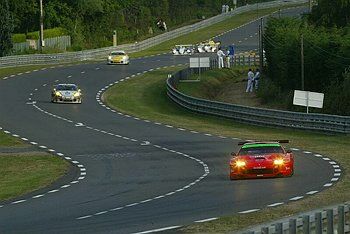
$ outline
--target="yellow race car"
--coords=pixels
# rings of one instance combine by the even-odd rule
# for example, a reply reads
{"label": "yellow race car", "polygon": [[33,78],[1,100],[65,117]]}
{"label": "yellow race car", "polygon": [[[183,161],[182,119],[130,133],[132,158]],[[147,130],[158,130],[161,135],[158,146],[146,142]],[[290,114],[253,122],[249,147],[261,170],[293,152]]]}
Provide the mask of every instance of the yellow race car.
{"label": "yellow race car", "polygon": [[107,61],[108,64],[123,64],[128,65],[130,61],[130,59],[128,55],[127,55],[125,51],[112,51],[109,55]]}

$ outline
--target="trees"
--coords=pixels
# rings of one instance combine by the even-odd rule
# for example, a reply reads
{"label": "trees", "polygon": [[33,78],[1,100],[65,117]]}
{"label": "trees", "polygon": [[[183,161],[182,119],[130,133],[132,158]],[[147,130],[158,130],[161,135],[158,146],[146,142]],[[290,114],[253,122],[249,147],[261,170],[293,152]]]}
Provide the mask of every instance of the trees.
{"label": "trees", "polygon": [[[114,30],[117,30],[119,43],[125,43],[144,38],[152,32],[159,33],[156,24],[160,18],[164,21],[170,29],[190,21],[206,18],[221,13],[221,4],[231,4],[233,0],[153,0],[155,1],[146,0],[44,0],[44,22],[45,28],[61,27],[67,29],[73,40],[73,45],[84,48],[90,48],[111,45],[112,42],[111,37]],[[14,33],[24,33],[39,30],[39,13],[38,0],[9,0],[11,12],[14,14]],[[258,0],[248,0],[249,3]]]}
{"label": "trees", "polygon": [[0,3],[0,53],[0,57],[7,55],[10,53],[13,47],[12,41],[12,37],[13,25],[9,7],[8,0],[1,0]]}
{"label": "trees", "polygon": [[349,72],[344,72],[350,70],[350,30],[346,28],[334,28],[316,27],[312,25],[305,24],[304,20],[283,18],[281,19],[271,19],[267,24],[264,37],[264,45],[266,53],[267,65],[266,73],[270,80],[260,85],[261,89],[260,95],[266,101],[279,100],[290,105],[291,108],[293,90],[297,89],[301,89],[301,77],[300,66],[301,62],[300,47],[300,40],[302,34],[304,38],[305,90],[325,93],[325,100],[323,112],[333,114],[350,115],[350,93],[348,90],[350,83],[350,77]]}
{"label": "trees", "polygon": [[317,25],[321,25],[329,27],[337,26],[339,27],[343,27],[349,24],[350,24],[350,0],[318,0],[318,4],[314,7],[312,13],[310,17],[311,22]]}
{"label": "trees", "polygon": [[37,0],[11,0],[9,1],[10,7],[10,9],[13,14],[14,22],[14,31],[17,32],[21,33],[25,33],[27,34],[29,32],[38,30],[40,25],[39,24],[39,5]]}

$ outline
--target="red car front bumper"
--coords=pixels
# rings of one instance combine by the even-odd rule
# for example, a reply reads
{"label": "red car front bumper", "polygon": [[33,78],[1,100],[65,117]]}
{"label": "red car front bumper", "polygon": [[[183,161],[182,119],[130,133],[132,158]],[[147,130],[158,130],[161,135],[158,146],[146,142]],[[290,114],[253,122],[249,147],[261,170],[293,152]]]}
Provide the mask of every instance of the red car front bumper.
{"label": "red car front bumper", "polygon": [[231,167],[230,170],[230,179],[232,180],[236,179],[255,178],[260,178],[281,177],[285,177],[292,176],[294,172],[293,167],[293,165],[284,165],[282,166],[278,166],[267,168],[239,168]]}

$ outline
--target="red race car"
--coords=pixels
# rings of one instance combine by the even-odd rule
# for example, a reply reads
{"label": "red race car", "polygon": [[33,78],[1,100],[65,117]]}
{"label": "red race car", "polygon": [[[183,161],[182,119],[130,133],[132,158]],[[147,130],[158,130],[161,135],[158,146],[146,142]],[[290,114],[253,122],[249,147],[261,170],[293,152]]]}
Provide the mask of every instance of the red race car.
{"label": "red race car", "polygon": [[280,141],[264,142],[240,142],[239,145],[242,145],[240,149],[237,154],[232,153],[232,158],[230,161],[230,180],[245,178],[272,177],[288,177],[293,175],[294,171],[294,158],[292,152],[286,150],[280,143],[289,143],[289,140],[278,140]]}

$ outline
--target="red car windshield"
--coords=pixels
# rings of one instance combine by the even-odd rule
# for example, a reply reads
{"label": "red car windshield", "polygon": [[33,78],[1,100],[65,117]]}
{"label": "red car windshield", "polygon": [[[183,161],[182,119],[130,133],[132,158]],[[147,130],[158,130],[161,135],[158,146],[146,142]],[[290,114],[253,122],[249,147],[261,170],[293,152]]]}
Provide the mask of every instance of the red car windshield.
{"label": "red car windshield", "polygon": [[239,155],[257,155],[272,154],[279,153],[283,154],[284,152],[283,148],[280,145],[274,144],[269,145],[265,144],[260,144],[260,147],[259,145],[255,145],[243,146],[239,152]]}

